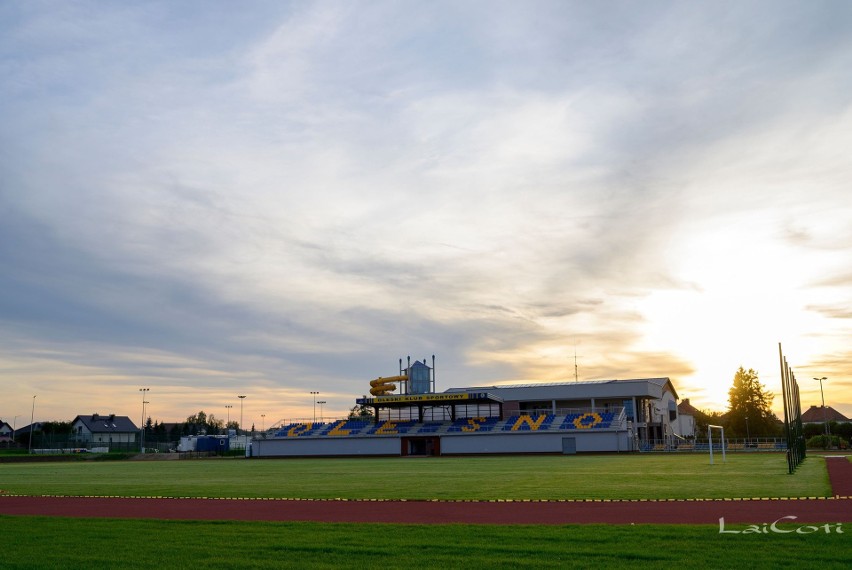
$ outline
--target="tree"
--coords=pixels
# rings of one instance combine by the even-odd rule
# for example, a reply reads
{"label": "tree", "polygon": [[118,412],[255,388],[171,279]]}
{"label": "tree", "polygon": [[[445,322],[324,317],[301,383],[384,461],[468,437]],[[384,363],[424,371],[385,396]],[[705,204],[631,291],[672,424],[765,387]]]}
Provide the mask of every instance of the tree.
{"label": "tree", "polygon": [[371,421],[374,420],[374,416],[373,409],[366,405],[360,404],[356,404],[350,411],[348,419],[353,420]]}
{"label": "tree", "polygon": [[216,418],[213,414],[208,415],[200,410],[197,414],[187,417],[185,424],[184,433],[188,435],[195,435],[202,432],[211,435],[220,434],[224,427],[224,421]]}
{"label": "tree", "polygon": [[741,366],[735,374],[732,386],[729,390],[729,409],[727,415],[726,428],[732,436],[741,437],[759,437],[774,436],[778,434],[778,420],[770,408],[774,395],[765,388],[758,380],[758,373],[751,369],[746,370]]}
{"label": "tree", "polygon": [[207,421],[208,431],[209,434],[220,434],[224,431],[225,421],[217,418],[212,414],[210,414]]}
{"label": "tree", "polygon": [[72,425],[70,421],[49,421],[41,423],[41,431],[45,434],[54,434],[59,435],[72,433]]}
{"label": "tree", "polygon": [[697,410],[697,412],[694,416],[695,426],[694,431],[696,438],[705,438],[707,435],[707,425],[722,425],[722,413],[717,411],[713,411]]}
{"label": "tree", "polygon": [[186,422],[191,425],[206,425],[207,421],[207,417],[206,413],[202,410],[195,414],[187,417]]}
{"label": "tree", "polygon": [[38,445],[46,445],[48,441],[50,446],[57,445],[69,439],[72,433],[72,426],[70,421],[48,421],[41,424],[40,432],[38,441]]}
{"label": "tree", "polygon": [[150,435],[151,441],[158,442],[162,442],[166,441],[166,427],[162,422],[156,421],[154,424]]}
{"label": "tree", "polygon": [[831,421],[829,426],[832,435],[836,435],[848,442],[852,439],[852,423],[848,422],[840,423],[833,421]]}

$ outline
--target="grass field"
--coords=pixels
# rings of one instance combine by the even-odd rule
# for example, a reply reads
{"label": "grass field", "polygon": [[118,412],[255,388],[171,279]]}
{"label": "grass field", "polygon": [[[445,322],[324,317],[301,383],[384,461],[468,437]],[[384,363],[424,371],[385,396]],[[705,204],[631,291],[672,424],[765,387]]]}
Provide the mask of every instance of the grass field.
{"label": "grass field", "polygon": [[782,535],[720,535],[716,526],[647,525],[627,526],[586,525],[554,526],[418,525],[155,521],[0,516],[0,527],[4,532],[3,569],[74,568],[271,568],[443,568],[600,568],[605,567],[660,568],[779,568],[794,565],[800,568],[849,568],[849,535],[838,534]]}
{"label": "grass field", "polygon": [[793,475],[788,474],[783,454],[729,454],[727,462],[710,465],[706,455],[676,455],[488,457],[355,459],[338,459],[143,461],[0,464],[0,490],[14,494],[195,497],[238,497],[386,499],[586,499],[781,497],[830,496],[830,488],[823,458],[811,458]]}
{"label": "grass field", "polygon": [[[852,534],[720,534],[717,526],[661,525],[567,525],[563,526],[413,525],[130,520],[0,516],[4,539],[2,568],[59,568],[108,567],[162,569],[197,567],[230,568],[599,568],[603,565],[645,568],[775,568],[793,564],[803,568],[848,568],[852,559]],[[776,454],[729,455],[727,463],[710,466],[706,455],[636,455],[626,456],[437,458],[419,459],[349,459],[145,461],[0,464],[0,491],[19,494],[245,497],[358,498],[694,498],[772,496],[829,496],[827,473],[822,458],[810,457],[794,475],[787,475],[784,457]]]}

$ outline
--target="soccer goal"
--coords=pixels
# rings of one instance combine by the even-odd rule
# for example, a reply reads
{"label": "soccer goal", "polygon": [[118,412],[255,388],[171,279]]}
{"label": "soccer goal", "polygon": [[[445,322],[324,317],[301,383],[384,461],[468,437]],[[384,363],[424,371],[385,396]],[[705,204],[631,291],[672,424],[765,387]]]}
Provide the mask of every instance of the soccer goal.
{"label": "soccer goal", "polygon": [[712,425],[708,425],[708,441],[709,445],[710,465],[714,464],[714,454],[713,445],[712,430],[716,429],[720,430],[720,445],[722,453],[722,457],[723,463],[726,462],[725,440],[724,435],[724,428],[721,426]]}

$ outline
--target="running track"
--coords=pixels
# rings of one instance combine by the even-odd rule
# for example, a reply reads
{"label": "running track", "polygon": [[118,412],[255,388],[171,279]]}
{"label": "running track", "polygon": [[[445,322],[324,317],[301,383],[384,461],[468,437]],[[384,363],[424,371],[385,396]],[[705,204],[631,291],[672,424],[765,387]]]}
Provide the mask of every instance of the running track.
{"label": "running track", "polygon": [[621,524],[639,523],[654,524],[717,524],[723,516],[726,523],[752,524],[769,523],[784,517],[787,524],[808,523],[852,523],[852,464],[845,458],[826,458],[834,498],[698,500],[626,501],[358,501],[332,500],[151,498],[24,496],[0,495],[0,514],[153,519],[349,522],[433,524],[448,523],[487,524],[581,524],[598,523]]}

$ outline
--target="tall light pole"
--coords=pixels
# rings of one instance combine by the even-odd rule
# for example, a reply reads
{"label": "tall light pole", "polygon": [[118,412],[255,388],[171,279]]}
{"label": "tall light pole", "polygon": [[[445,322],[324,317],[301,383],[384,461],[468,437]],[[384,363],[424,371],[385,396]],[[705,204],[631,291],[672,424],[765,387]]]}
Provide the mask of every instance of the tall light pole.
{"label": "tall light pole", "polygon": [[240,400],[240,422],[239,429],[243,431],[243,401],[246,397],[246,395],[237,395]]}
{"label": "tall light pole", "polygon": [[32,437],[34,429],[34,408],[36,396],[35,394],[33,397],[31,416],[31,420],[29,438],[28,453],[32,454]]}
{"label": "tall light pole", "polygon": [[321,401],[323,400],[317,402],[318,405],[319,403],[320,409],[320,422],[324,421],[323,420],[323,404],[328,403],[325,401]]}
{"label": "tall light pole", "polygon": [[230,409],[234,406],[232,405],[225,405],[225,406],[227,413],[227,419],[226,428],[227,430],[230,423]]}
{"label": "tall light pole", "polygon": [[825,434],[830,436],[830,431],[828,422],[827,417],[827,411],[825,405],[823,389],[823,381],[827,380],[827,377],[823,377],[819,378],[814,377],[813,379],[820,382],[820,387],[822,404],[824,420],[824,430]]}
{"label": "tall light pole", "polygon": [[16,436],[16,420],[18,416],[16,415],[13,420],[13,436],[12,434],[13,443],[17,449]]}
{"label": "tall light pole", "polygon": [[262,432],[265,432],[265,415],[267,414],[261,414],[262,422]]}
{"label": "tall light pole", "polygon": [[747,433],[747,438],[746,443],[748,447],[748,443],[750,440],[749,421],[749,420],[748,416],[745,416],[745,420]]}
{"label": "tall light pole", "polygon": [[316,422],[316,396],[320,393],[317,391],[311,391],[310,394],[312,394],[313,398],[313,422]]}
{"label": "tall light pole", "polygon": [[151,389],[147,388],[138,388],[142,395],[142,418],[140,432],[140,452],[144,454],[144,442],[145,406],[145,401],[146,393]]}

